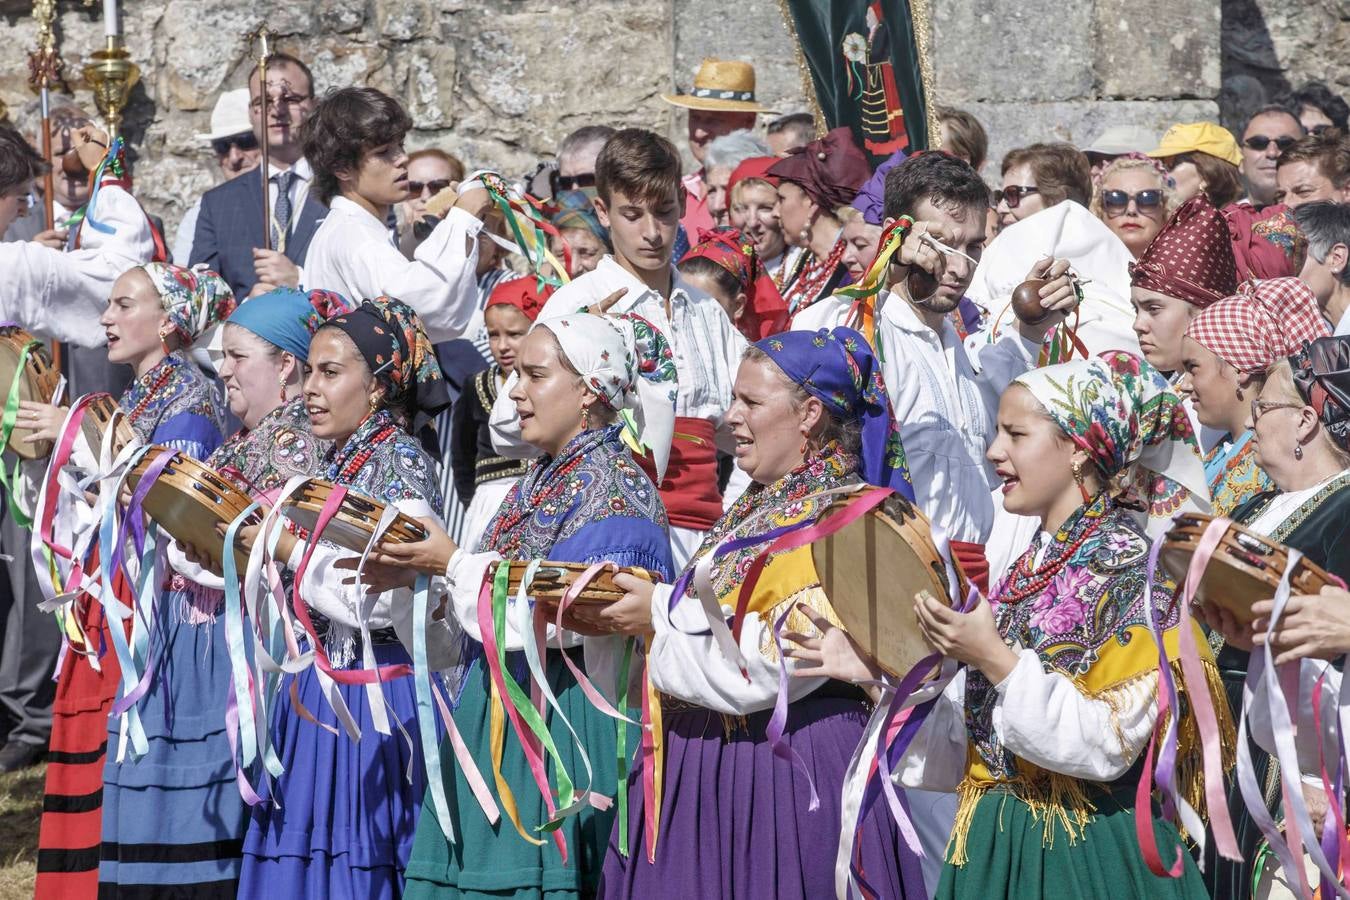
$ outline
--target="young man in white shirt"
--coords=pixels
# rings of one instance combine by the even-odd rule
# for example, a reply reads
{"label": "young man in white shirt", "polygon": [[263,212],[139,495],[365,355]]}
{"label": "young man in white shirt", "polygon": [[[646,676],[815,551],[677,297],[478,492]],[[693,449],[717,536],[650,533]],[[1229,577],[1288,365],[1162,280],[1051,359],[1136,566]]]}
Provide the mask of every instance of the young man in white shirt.
{"label": "young man in white shirt", "polygon": [[[994,437],[1000,395],[1015,377],[1035,365],[1046,331],[1078,303],[1064,260],[1034,260],[1027,277],[1045,278],[1049,283],[1041,290],[1041,304],[1048,314],[1035,326],[1020,322],[993,342],[979,334],[963,345],[949,318],[970,284],[986,238],[988,189],[967,163],[941,152],[929,152],[908,160],[887,173],[884,227],[907,215],[915,222],[893,257],[875,302],[875,327],[868,337],[883,360],[883,372],[921,508],[975,581],[983,581],[988,572],[982,549],[993,528],[995,477],[983,455]],[[811,330],[851,323],[854,300],[838,295],[813,305],[795,318],[793,328]]]}
{"label": "young man in white shirt", "polygon": [[396,100],[372,88],[343,88],[323,98],[303,127],[304,151],[314,173],[314,190],[330,210],[309,245],[304,272],[305,288],[333,290],[356,302],[385,295],[403,300],[418,312],[433,342],[461,337],[477,308],[478,235],[491,200],[482,187],[466,190],[409,261],[398,249],[386,224],[392,207],[408,198],[407,154],[402,143],[412,121]]}
{"label": "young man in white shirt", "polygon": [[[608,228],[615,253],[605,256],[596,269],[563,286],[546,303],[539,320],[582,310],[634,313],[650,321],[670,342],[678,377],[675,433],[670,459],[660,489],[671,523],[672,553],[678,567],[687,562],[727,505],[748,486],[748,477],[736,469],[724,495],[718,489],[716,449],[734,453],[734,440],[723,419],[731,403],[731,388],[746,342],[715,299],[682,281],[671,255],[684,204],[679,153],[670,142],[650,131],[626,128],[608,139],[596,161],[597,213],[602,225]],[[503,388],[493,409],[494,440],[500,452],[523,456],[513,402]]]}

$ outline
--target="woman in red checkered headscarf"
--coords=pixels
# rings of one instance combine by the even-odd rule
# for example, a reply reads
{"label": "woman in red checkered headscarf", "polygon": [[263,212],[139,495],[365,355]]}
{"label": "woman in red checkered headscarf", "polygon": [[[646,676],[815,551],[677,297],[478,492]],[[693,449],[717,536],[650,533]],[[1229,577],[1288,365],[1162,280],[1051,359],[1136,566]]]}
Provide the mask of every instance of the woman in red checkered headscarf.
{"label": "woman in red checkered headscarf", "polygon": [[1256,465],[1247,424],[1251,401],[1261,389],[1268,366],[1298,350],[1304,343],[1330,333],[1310,288],[1294,277],[1244,283],[1235,294],[1201,310],[1189,321],[1183,342],[1182,359],[1185,382],[1196,418],[1204,425],[1224,433],[1226,438],[1211,448],[1205,460],[1216,514],[1228,515],[1245,500],[1272,487],[1264,472]]}

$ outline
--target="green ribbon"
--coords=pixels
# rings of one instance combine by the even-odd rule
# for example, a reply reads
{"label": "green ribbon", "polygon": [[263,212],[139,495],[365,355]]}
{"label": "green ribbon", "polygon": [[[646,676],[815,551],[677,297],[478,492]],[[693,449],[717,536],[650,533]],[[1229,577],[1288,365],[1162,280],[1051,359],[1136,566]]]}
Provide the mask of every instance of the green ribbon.
{"label": "green ribbon", "polygon": [[[508,697],[520,718],[544,747],[553,763],[558,786],[558,806],[564,809],[572,806],[575,800],[575,788],[565,769],[559,752],[546,725],[526,694],[510,673],[506,663],[505,639],[506,611],[509,595],[509,564],[498,565],[493,584],[492,603],[493,625],[496,640],[498,660]],[[537,830],[548,832],[556,830],[564,820],[560,817],[540,825]]]}
{"label": "green ribbon", "polygon": [[[17,420],[17,415],[20,402],[23,377],[29,357],[34,350],[44,346],[41,342],[34,340],[27,343],[22,349],[0,421],[0,448],[8,448]],[[3,464],[0,464],[0,484],[5,490],[10,514],[21,527],[31,529],[33,519],[20,508],[15,499],[15,485],[19,482],[21,461],[16,459],[12,473],[7,473]]]}

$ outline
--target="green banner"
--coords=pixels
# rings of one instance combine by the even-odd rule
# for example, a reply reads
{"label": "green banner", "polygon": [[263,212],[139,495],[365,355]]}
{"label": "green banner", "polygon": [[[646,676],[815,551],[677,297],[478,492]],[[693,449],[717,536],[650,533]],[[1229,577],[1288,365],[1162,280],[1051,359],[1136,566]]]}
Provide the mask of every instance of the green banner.
{"label": "green banner", "polygon": [[874,165],[900,150],[910,153],[929,147],[929,125],[921,63],[912,5],[906,0],[783,0],[790,17],[789,26],[811,75],[818,106],[829,128],[848,125]]}

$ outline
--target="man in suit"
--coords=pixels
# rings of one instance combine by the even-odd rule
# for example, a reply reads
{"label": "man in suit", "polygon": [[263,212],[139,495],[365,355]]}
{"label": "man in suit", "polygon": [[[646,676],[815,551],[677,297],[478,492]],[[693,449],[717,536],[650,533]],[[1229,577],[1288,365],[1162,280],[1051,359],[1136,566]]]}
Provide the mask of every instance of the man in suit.
{"label": "man in suit", "polygon": [[267,121],[263,122],[261,89],[257,68],[249,75],[250,121],[260,143],[267,128],[270,210],[270,250],[263,229],[263,200],[259,172],[248,173],[209,190],[203,195],[190,260],[192,264],[205,263],[224,277],[239,299],[279,286],[299,287],[301,271],[310,241],[327,211],[311,190],[314,173],[303,156],[300,127],[311,112],[315,102],[312,75],[304,62],[287,54],[273,54],[267,62]]}

